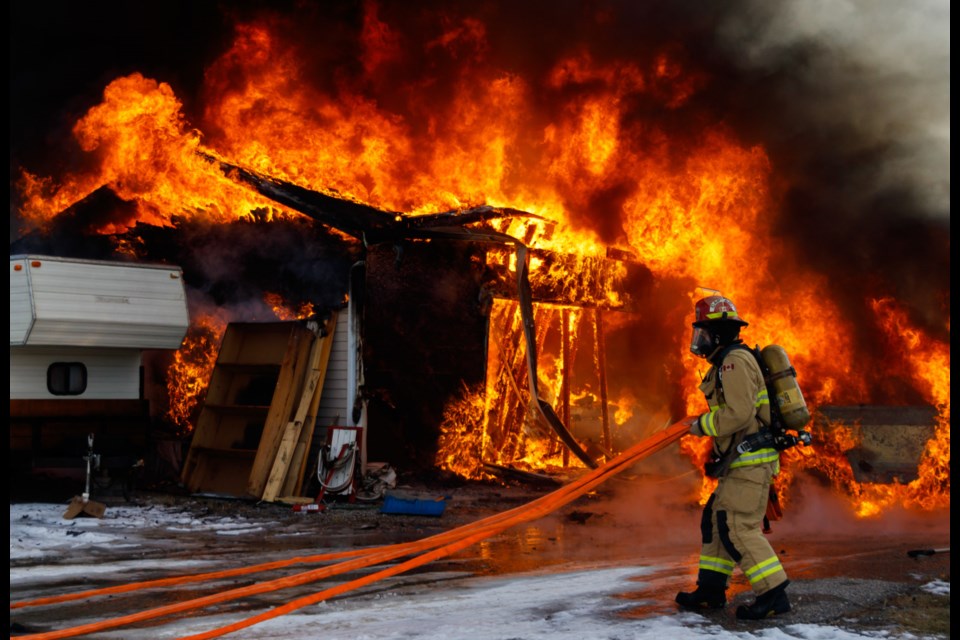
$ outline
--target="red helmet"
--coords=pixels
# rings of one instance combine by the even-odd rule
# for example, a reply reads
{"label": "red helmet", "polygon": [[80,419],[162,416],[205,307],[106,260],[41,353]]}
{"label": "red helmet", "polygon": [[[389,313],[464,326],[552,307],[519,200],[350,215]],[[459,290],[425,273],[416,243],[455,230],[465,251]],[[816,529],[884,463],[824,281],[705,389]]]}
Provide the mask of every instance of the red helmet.
{"label": "red helmet", "polygon": [[692,325],[695,327],[702,327],[713,321],[720,321],[724,320],[736,322],[739,326],[748,326],[748,323],[740,318],[735,306],[732,301],[719,295],[711,295],[696,302],[695,307],[695,320]]}

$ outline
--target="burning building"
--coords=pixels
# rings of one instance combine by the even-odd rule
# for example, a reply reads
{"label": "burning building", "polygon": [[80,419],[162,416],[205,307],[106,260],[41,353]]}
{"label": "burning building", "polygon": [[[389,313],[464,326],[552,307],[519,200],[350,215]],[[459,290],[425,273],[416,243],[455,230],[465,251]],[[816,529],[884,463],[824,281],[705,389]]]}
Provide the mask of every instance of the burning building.
{"label": "burning building", "polygon": [[[747,0],[709,9],[698,3],[437,3],[345,2],[209,9],[161,6],[94,16],[99,34],[117,28],[116,18],[153,30],[149,41],[193,40],[198,49],[102,68],[39,130],[22,105],[12,115],[30,121],[13,152],[12,250],[167,261],[182,266],[191,304],[192,334],[206,347],[186,346],[161,375],[182,384],[215,349],[226,322],[291,319],[343,305],[354,266],[363,262],[365,396],[371,459],[447,465],[466,475],[483,473],[483,464],[576,465],[598,460],[674,418],[700,410],[695,358],[686,351],[693,289],[702,285],[723,290],[751,321],[745,340],[788,349],[810,406],[930,406],[933,410],[916,477],[897,483],[861,482],[845,455],[858,444],[851,429],[823,429],[813,446],[785,454],[784,493],[796,471],[810,471],[838,488],[864,516],[893,504],[930,508],[949,504],[949,134],[927,123],[946,121],[949,41],[929,36],[908,46],[919,62],[888,55],[866,24],[906,39],[893,15],[870,12],[871,21],[806,14],[798,2],[775,7]],[[194,414],[173,406],[202,400],[203,375],[198,385],[171,385],[167,421],[189,434]],[[937,4],[909,13],[917,25],[947,25]],[[572,448],[537,410],[537,395],[576,440]],[[27,55],[32,14],[23,14],[15,52]],[[523,321],[522,281],[530,285],[532,325]],[[683,443],[694,462],[706,454]],[[65,37],[76,27],[60,16]]]}

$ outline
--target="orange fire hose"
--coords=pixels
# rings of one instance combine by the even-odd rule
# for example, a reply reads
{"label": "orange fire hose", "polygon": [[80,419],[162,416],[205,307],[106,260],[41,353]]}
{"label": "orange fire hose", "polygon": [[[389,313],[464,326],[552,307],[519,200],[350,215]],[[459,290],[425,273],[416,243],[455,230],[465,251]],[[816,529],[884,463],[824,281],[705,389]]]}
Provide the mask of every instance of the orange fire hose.
{"label": "orange fire hose", "polygon": [[300,564],[317,563],[344,558],[360,556],[370,553],[373,549],[357,549],[353,550],[293,558],[231,569],[130,583],[126,584],[28,600],[11,602],[10,609],[15,609],[60,603],[85,599],[97,596],[132,592],[145,589],[213,580],[260,572]]}
{"label": "orange fire hose", "polygon": [[[285,605],[231,625],[193,636],[189,640],[217,637],[323,600],[448,555],[517,524],[541,517],[568,503],[639,460],[677,440],[687,432],[687,423],[682,421],[632,447],[612,461],[551,493],[527,504],[452,530],[417,541],[351,553],[361,553],[361,557],[295,575],[111,619],[56,631],[20,636],[25,639],[48,640],[71,637],[113,628],[240,598],[303,584],[334,575],[377,564],[422,551],[421,555],[395,566],[290,602]],[[140,584],[173,584],[176,578]],[[185,581],[198,581],[208,577],[187,576]],[[296,560],[280,561],[279,567],[296,562]],[[236,576],[241,570],[227,570]],[[214,572],[203,576],[210,576],[225,573]],[[261,567],[278,563],[267,563]]]}

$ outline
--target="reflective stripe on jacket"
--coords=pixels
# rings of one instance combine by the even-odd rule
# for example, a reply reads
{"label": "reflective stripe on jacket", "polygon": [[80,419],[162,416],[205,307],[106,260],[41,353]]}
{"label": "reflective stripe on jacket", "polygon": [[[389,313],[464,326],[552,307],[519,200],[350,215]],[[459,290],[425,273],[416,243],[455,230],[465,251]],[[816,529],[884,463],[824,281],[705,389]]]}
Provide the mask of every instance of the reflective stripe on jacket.
{"label": "reflective stripe on jacket", "polygon": [[[699,416],[698,427],[701,433],[714,437],[714,452],[718,457],[729,449],[740,434],[745,437],[757,432],[761,426],[761,421],[768,425],[770,421],[770,401],[761,370],[752,353],[745,349],[731,349],[725,356],[720,366],[712,366],[699,387],[706,399],[710,410]],[[776,473],[779,469],[779,452],[770,447],[741,455],[731,463],[730,468],[764,464],[774,464]],[[718,385],[718,375],[722,383]]]}

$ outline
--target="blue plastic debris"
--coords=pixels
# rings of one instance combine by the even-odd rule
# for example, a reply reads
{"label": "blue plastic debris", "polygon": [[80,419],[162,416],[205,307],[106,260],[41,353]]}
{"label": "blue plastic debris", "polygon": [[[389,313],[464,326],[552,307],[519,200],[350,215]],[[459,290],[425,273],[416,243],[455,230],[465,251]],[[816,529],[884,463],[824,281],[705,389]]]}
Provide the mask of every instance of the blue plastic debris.
{"label": "blue plastic debris", "polygon": [[388,495],[385,496],[383,505],[380,513],[391,514],[422,515],[429,516],[441,516],[445,510],[446,502],[442,497],[434,500],[418,499],[404,499]]}

